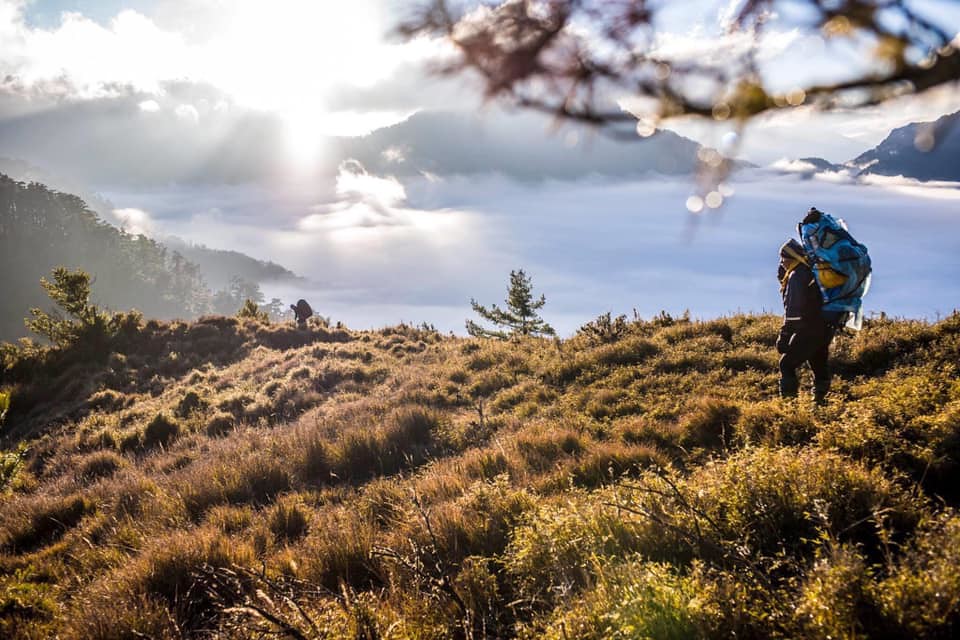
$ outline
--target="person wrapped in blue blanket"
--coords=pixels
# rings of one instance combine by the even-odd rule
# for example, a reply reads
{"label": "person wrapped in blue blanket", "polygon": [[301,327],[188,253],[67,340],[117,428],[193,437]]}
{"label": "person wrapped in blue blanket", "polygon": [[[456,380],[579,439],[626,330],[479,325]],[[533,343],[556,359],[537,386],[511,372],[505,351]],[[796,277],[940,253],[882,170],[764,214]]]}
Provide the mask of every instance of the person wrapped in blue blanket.
{"label": "person wrapped in blue blanket", "polygon": [[785,311],[784,322],[775,346],[781,355],[779,363],[780,377],[780,396],[786,398],[796,397],[799,389],[797,369],[805,363],[809,364],[814,376],[814,399],[819,404],[824,403],[830,387],[831,377],[828,361],[830,344],[834,336],[834,326],[823,317],[822,310],[823,302],[821,293],[802,245],[792,238],[781,247],[778,274]]}

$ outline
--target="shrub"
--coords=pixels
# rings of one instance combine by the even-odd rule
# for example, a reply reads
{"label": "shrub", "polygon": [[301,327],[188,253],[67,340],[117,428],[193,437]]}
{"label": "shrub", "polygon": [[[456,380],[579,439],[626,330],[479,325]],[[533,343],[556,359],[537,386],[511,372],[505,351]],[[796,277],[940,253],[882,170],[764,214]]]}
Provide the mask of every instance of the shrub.
{"label": "shrub", "polygon": [[235,459],[210,461],[185,479],[180,489],[185,508],[192,519],[197,520],[212,506],[226,503],[239,504],[265,505],[277,495],[290,489],[291,479],[283,460],[268,457],[264,451],[235,457]]}
{"label": "shrub", "polygon": [[290,372],[289,377],[290,380],[295,380],[308,379],[313,376],[313,371],[308,367],[300,367]]}
{"label": "shrub", "polygon": [[18,513],[15,520],[0,529],[0,548],[21,553],[38,549],[56,541],[68,530],[78,524],[84,516],[95,511],[95,506],[91,501],[79,494],[60,498],[39,498],[25,504],[20,508],[27,507]]}
{"label": "shrub", "polygon": [[643,445],[630,446],[619,443],[601,443],[592,448],[569,470],[569,478],[576,486],[591,488],[597,487],[614,482],[626,475],[639,475],[642,470],[649,467],[661,467],[669,464],[669,459],[655,447]]}
{"label": "shrub", "polygon": [[123,640],[135,638],[150,638],[156,640],[175,640],[183,636],[167,607],[157,599],[145,596],[122,596],[111,601],[99,601],[85,602],[78,606],[67,616],[64,640]]}
{"label": "shrub", "polygon": [[398,444],[425,445],[430,443],[439,425],[439,419],[436,414],[417,408],[412,408],[399,411],[392,416],[392,423],[388,430],[389,438]]}
{"label": "shrub", "polygon": [[216,406],[218,410],[232,414],[236,419],[242,419],[247,407],[255,402],[255,398],[249,394],[241,393],[237,393],[228,396],[220,400]]}
{"label": "shrub", "polygon": [[577,330],[578,335],[582,335],[590,342],[594,344],[604,344],[618,341],[626,332],[628,327],[625,314],[612,318],[610,312],[606,312],[595,319],[586,323]]}
{"label": "shrub", "polygon": [[98,479],[111,476],[124,466],[124,459],[119,455],[111,451],[100,451],[87,456],[82,463],[77,473],[78,480],[85,482],[91,482]]}
{"label": "shrub", "polygon": [[597,349],[594,353],[594,361],[607,367],[637,365],[643,363],[651,356],[657,354],[660,350],[656,344],[644,338],[635,337],[626,339],[614,344]]}
{"label": "shrub", "polygon": [[[458,477],[447,480],[463,493],[457,498],[440,503],[426,511],[421,511],[409,537],[414,546],[424,549],[433,548],[441,563],[449,567],[456,567],[468,556],[495,556],[502,553],[509,541],[510,533],[534,506],[533,496],[525,490],[511,487],[505,475],[489,481],[479,481],[461,489],[463,483]],[[444,480],[435,478],[437,485]],[[430,530],[426,527],[429,520]]]}
{"label": "shrub", "polygon": [[810,442],[816,434],[817,428],[810,410],[795,403],[774,400],[751,404],[745,406],[734,429],[737,441],[741,444],[794,445]]}
{"label": "shrub", "polygon": [[0,451],[0,496],[7,492],[13,485],[25,461],[28,452],[28,448],[25,444],[21,444],[16,451],[4,452]]}
{"label": "shrub", "polygon": [[265,311],[261,310],[259,306],[251,299],[246,299],[236,315],[238,319],[249,320],[264,324],[268,324],[270,320],[269,314]]}
{"label": "shrub", "polygon": [[297,449],[300,453],[300,458],[297,465],[301,477],[305,482],[318,484],[330,481],[331,468],[330,449],[317,434],[311,434],[300,437]]}
{"label": "shrub", "polygon": [[608,505],[603,494],[571,493],[562,504],[544,504],[535,509],[522,524],[513,530],[504,556],[504,565],[520,596],[532,602],[550,602],[592,582],[596,558],[621,556],[636,550],[636,542],[629,519],[622,517],[615,507]]}
{"label": "shrub", "polygon": [[269,528],[278,542],[290,542],[301,538],[306,535],[309,527],[309,516],[303,505],[293,500],[281,500],[274,507],[269,516]]}
{"label": "shrub", "polygon": [[175,413],[176,417],[185,418],[190,417],[190,414],[207,406],[206,402],[199,394],[196,390],[190,390],[182,397],[177,406]]}
{"label": "shrub", "polygon": [[228,505],[219,505],[210,509],[206,518],[206,523],[214,527],[218,530],[226,534],[236,534],[250,526],[253,521],[254,513],[251,507],[247,505],[240,506]]}
{"label": "shrub", "polygon": [[157,447],[165,447],[180,435],[180,424],[169,418],[164,413],[158,413],[147,425],[144,430],[141,443],[144,448],[149,449]]}
{"label": "shrub", "polygon": [[376,541],[376,527],[350,512],[341,510],[327,515],[313,527],[314,533],[307,536],[302,543],[300,574],[303,579],[335,592],[342,591],[344,585],[358,589],[365,589],[383,584],[385,573],[380,565],[380,558],[372,554]]}
{"label": "shrub", "polygon": [[681,444],[688,447],[700,447],[712,449],[728,446],[733,441],[734,433],[734,427],[740,414],[740,406],[730,402],[718,399],[709,398],[701,400],[685,418],[681,426],[682,439]]}
{"label": "shrub", "polygon": [[[882,551],[882,537],[894,532],[898,535],[911,531],[919,517],[917,507],[909,494],[897,486],[882,469],[865,467],[839,455],[810,448],[801,450],[756,448],[739,452],[723,462],[697,468],[689,477],[678,484],[680,494],[675,497],[664,481],[648,477],[649,491],[639,496],[644,511],[671,514],[672,523],[683,522],[674,532],[684,531],[689,540],[705,539],[699,545],[701,549],[724,549],[729,544],[744,544],[756,561],[785,552],[801,555],[811,553],[821,531],[835,532],[841,542],[861,543],[868,557],[878,557]],[[884,514],[886,533],[879,531],[878,514]]]}
{"label": "shrub", "polygon": [[526,464],[535,471],[540,472],[550,469],[560,459],[579,454],[584,448],[580,436],[575,432],[568,430],[561,430],[557,432],[550,431],[544,432],[525,433],[518,436],[516,442],[517,449]]}
{"label": "shrub", "polygon": [[90,396],[87,403],[90,408],[94,410],[101,410],[111,412],[116,411],[125,407],[127,403],[127,397],[121,393],[111,389],[105,389]]}
{"label": "shrub", "polygon": [[198,581],[203,570],[228,568],[234,565],[253,566],[254,558],[250,548],[209,529],[199,530],[178,532],[166,537],[157,539],[154,545],[144,551],[133,565],[128,568],[116,586],[121,592],[161,602],[168,608],[181,630],[196,630],[215,627],[223,606],[231,603],[218,602]]}
{"label": "shrub", "polygon": [[548,624],[537,636],[549,640],[565,640],[570,637],[585,640],[624,640],[638,638],[655,638],[659,640],[683,640],[707,636],[707,619],[720,613],[709,608],[709,599],[704,597],[703,586],[693,577],[679,575],[673,568],[667,565],[636,561],[623,567],[612,567],[603,571],[597,585],[582,598],[575,600],[572,606],[560,607]]}
{"label": "shrub", "polygon": [[923,527],[891,574],[876,585],[873,595],[884,617],[884,630],[892,635],[903,637],[953,637],[960,626],[960,516],[948,510]]}
{"label": "shrub", "polygon": [[819,557],[803,578],[794,611],[797,636],[824,638],[865,637],[861,615],[868,610],[866,591],[869,583],[865,560],[856,550],[844,545],[826,547],[826,553]]}
{"label": "shrub", "polygon": [[10,406],[10,393],[6,392],[0,391],[0,425],[2,425],[5,418],[9,410]]}
{"label": "shrub", "polygon": [[208,419],[204,428],[206,434],[212,437],[219,437],[224,436],[231,432],[235,427],[236,423],[234,416],[229,413],[223,412],[217,412]]}

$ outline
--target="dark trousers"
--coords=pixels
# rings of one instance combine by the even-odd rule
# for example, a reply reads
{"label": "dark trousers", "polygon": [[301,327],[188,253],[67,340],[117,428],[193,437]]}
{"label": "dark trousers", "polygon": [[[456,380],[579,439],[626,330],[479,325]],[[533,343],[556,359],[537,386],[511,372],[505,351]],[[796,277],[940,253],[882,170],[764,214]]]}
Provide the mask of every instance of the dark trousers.
{"label": "dark trousers", "polygon": [[799,387],[797,369],[805,363],[809,363],[814,375],[814,396],[817,401],[822,401],[829,391],[831,378],[828,362],[830,344],[835,331],[825,323],[813,322],[785,322],[778,341],[778,349],[782,355],[779,362],[780,376],[780,393],[782,397],[796,397]]}

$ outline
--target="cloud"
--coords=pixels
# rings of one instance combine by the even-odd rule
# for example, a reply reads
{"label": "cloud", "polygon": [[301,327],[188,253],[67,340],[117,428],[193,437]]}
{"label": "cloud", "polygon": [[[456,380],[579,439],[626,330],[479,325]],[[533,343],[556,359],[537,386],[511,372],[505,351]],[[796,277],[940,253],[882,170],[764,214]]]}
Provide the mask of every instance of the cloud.
{"label": "cloud", "polygon": [[800,40],[801,35],[798,29],[779,30],[771,29],[758,36],[746,31],[737,31],[714,35],[712,31],[702,26],[698,26],[685,33],[658,31],[655,37],[651,53],[652,57],[666,60],[677,63],[703,62],[709,60],[718,65],[740,59],[755,48],[758,61],[765,62],[782,55]]}
{"label": "cloud", "polygon": [[145,210],[134,208],[125,208],[121,209],[114,209],[112,212],[113,221],[121,228],[130,234],[152,236],[156,233],[156,227],[150,215]]}
{"label": "cloud", "polygon": [[42,95],[81,100],[127,95],[134,93],[163,96],[169,83],[182,82],[214,85],[241,105],[295,116],[300,109],[343,119],[371,109],[384,113],[409,113],[410,107],[386,97],[379,107],[362,104],[338,104],[340,94],[352,91],[363,93],[384,82],[409,95],[416,95],[417,79],[396,71],[436,55],[438,44],[424,38],[408,44],[388,42],[384,35],[393,25],[385,0],[356,0],[346,5],[285,0],[264,3],[259,0],[235,0],[228,9],[206,0],[158,1],[147,11],[122,10],[111,18],[98,22],[79,12],[64,12],[58,25],[48,29],[31,26],[26,19],[27,5],[21,0],[0,0],[0,78],[6,78],[0,90],[27,95]]}
{"label": "cloud", "polygon": [[358,161],[350,160],[341,164],[335,187],[336,201],[311,206],[311,213],[299,221],[298,228],[306,233],[321,234],[337,243],[358,246],[384,243],[386,236],[431,236],[431,243],[436,244],[449,241],[462,233],[463,214],[446,210],[436,211],[416,209],[408,206],[405,187],[395,178],[371,175]]}
{"label": "cloud", "polygon": [[159,103],[155,100],[149,99],[151,100],[144,100],[138,104],[140,111],[148,113],[155,113],[160,111],[160,107]]}
{"label": "cloud", "polygon": [[141,14],[130,10],[121,11],[105,27],[75,12],[64,12],[60,26],[52,30],[32,28],[25,23],[23,2],[0,0],[0,76],[12,77],[15,81],[6,85],[8,90],[32,91],[79,99],[89,99],[120,95],[130,91],[160,94],[163,81],[191,77],[192,53],[178,34],[161,30],[150,20]]}
{"label": "cloud", "polygon": [[795,173],[802,173],[815,172],[818,168],[811,163],[799,160],[794,160],[783,158],[776,161],[770,165],[772,169],[780,171]]}
{"label": "cloud", "polygon": [[199,111],[193,105],[187,104],[180,104],[174,111],[175,115],[180,119],[194,124],[198,124],[200,119]]}
{"label": "cloud", "polygon": [[712,317],[739,311],[782,311],[775,279],[776,251],[811,204],[846,219],[854,235],[869,246],[875,267],[874,287],[866,300],[867,310],[912,317],[949,313],[960,297],[960,285],[954,276],[956,208],[960,190],[949,184],[930,186],[885,177],[869,184],[833,183],[758,170],[739,173],[735,193],[719,212],[690,216],[683,207],[693,185],[679,177],[636,180],[590,178],[577,181],[520,182],[499,176],[449,176],[437,183],[421,177],[399,180],[349,164],[342,167],[339,185],[319,196],[252,186],[174,187],[154,191],[148,200],[139,193],[107,193],[114,202],[152,212],[158,231],[276,261],[309,279],[290,287],[267,286],[264,293],[292,301],[304,296],[320,312],[358,327],[380,326],[400,320],[431,322],[443,330],[462,331],[471,296],[485,304],[502,301],[510,269],[523,268],[533,276],[536,291],[546,293],[545,317],[566,335],[604,311],[651,316],[663,309],[678,315],[688,308],[695,317]]}

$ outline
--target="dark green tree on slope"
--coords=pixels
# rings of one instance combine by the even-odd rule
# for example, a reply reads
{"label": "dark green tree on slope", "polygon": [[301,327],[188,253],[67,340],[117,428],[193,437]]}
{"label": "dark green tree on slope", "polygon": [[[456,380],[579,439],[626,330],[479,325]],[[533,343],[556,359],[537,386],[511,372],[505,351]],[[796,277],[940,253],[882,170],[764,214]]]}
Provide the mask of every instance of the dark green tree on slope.
{"label": "dark green tree on slope", "polygon": [[488,308],[471,299],[471,306],[479,317],[507,330],[494,330],[488,329],[471,320],[466,320],[466,330],[471,336],[504,339],[517,336],[555,335],[555,330],[539,316],[538,312],[545,304],[545,298],[543,294],[536,300],[533,295],[531,278],[522,269],[510,272],[510,284],[505,302],[506,311],[495,304]]}
{"label": "dark green tree on slope", "polygon": [[61,266],[52,270],[53,282],[41,277],[41,285],[50,297],[69,317],[65,318],[61,312],[57,310],[46,312],[38,308],[31,308],[30,312],[33,317],[25,321],[28,329],[46,338],[54,345],[64,347],[84,337],[91,337],[97,335],[106,336],[109,316],[90,303],[91,285],[90,275],[80,269],[72,271]]}

